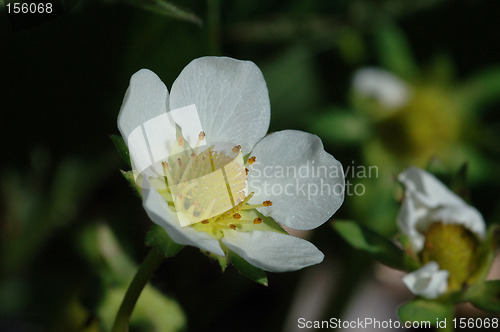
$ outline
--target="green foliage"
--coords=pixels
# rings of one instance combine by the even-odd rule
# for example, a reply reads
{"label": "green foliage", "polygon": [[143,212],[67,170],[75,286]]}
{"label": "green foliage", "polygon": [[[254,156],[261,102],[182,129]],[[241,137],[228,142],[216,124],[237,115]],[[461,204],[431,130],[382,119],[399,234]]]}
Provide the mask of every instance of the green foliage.
{"label": "green foliage", "polygon": [[364,226],[354,221],[343,221],[337,220],[332,224],[337,233],[352,246],[355,248],[366,252],[374,258],[382,263],[394,268],[402,270],[414,269],[417,266],[415,262],[409,258],[406,254],[391,241],[389,239],[385,238]]}
{"label": "green foliage", "polygon": [[[440,303],[435,301],[429,300],[419,299],[415,299],[411,301],[404,304],[399,307],[397,312],[398,316],[403,322],[424,321],[430,321],[434,326],[437,320],[442,321],[447,318],[452,317],[453,313],[453,306],[450,304]],[[452,322],[448,322],[449,325]]]}
{"label": "green foliage", "polygon": [[382,66],[396,75],[406,79],[413,79],[417,76],[418,68],[413,57],[410,47],[404,34],[397,26],[390,22],[382,22],[377,28],[375,34],[377,45],[378,57]]}
{"label": "green foliage", "polygon": [[184,246],[176,243],[170,237],[164,229],[158,225],[154,224],[146,235],[145,242],[147,246],[159,248],[163,254],[167,257],[172,257],[176,255]]}
{"label": "green foliage", "polygon": [[198,16],[186,10],[180,8],[172,3],[168,1],[162,0],[123,0],[126,2],[137,7],[150,11],[157,14],[162,15],[201,26],[203,22]]}
{"label": "green foliage", "polygon": [[496,312],[500,312],[500,280],[493,280],[491,281],[485,281],[474,285],[469,288],[464,295],[464,300],[471,302],[475,306],[480,309],[488,311]]}
{"label": "green foliage", "polygon": [[322,138],[322,140],[336,144],[354,145],[360,144],[371,136],[371,128],[365,118],[351,111],[334,107],[329,109],[324,113],[312,118],[308,129]]}

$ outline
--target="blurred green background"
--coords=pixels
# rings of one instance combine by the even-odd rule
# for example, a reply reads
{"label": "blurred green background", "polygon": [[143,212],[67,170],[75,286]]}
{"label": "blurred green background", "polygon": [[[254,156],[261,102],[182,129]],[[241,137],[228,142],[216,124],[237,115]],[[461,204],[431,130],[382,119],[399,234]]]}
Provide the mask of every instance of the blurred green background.
{"label": "blurred green background", "polygon": [[[3,7],[0,16],[0,109],[2,115],[0,181],[0,331],[107,331],[136,266],[145,256],[144,236],[151,225],[138,199],[118,170],[127,166],[119,157],[108,135],[117,134],[116,119],[130,76],[140,68],[151,68],[169,87],[183,68],[194,58],[207,55],[224,55],[255,62],[261,68],[268,85],[272,109],[271,130],[298,129],[320,135],[327,151],[346,165],[378,166],[378,178],[349,178],[352,184],[363,183],[365,194],[349,196],[334,218],[351,218],[391,237],[395,232],[399,193],[394,176],[410,164],[430,168],[449,181],[467,162],[468,186],[458,187],[483,214],[488,223],[500,221],[499,173],[500,157],[500,2],[495,0],[441,1],[366,0],[310,1],[232,1],[220,0],[167,2],[162,0],[90,1],[55,2],[57,12],[49,19],[12,17]],[[270,275],[267,289],[246,279],[230,268],[222,274],[219,267],[193,248],[187,248],[160,267],[138,305],[130,331],[277,331],[284,330],[287,320],[296,320],[291,307],[307,279],[307,271]],[[362,279],[373,274],[369,260],[343,242],[327,223],[307,236],[327,255],[321,269],[335,274],[331,281],[332,296],[316,312],[316,317],[342,317]],[[366,66],[384,68],[409,86],[415,98],[397,109],[388,111],[375,98],[365,97],[353,88],[352,79],[357,70]]]}

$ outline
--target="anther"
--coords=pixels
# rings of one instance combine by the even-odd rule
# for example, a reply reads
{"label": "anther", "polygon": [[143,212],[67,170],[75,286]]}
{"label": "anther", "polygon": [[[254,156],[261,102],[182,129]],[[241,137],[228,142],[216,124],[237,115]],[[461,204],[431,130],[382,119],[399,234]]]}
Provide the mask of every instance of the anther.
{"label": "anther", "polygon": [[254,219],[253,222],[255,224],[259,224],[263,222],[263,219],[259,217],[258,217]]}
{"label": "anther", "polygon": [[229,225],[231,229],[236,230],[236,226],[233,224],[229,224]]}
{"label": "anther", "polygon": [[201,223],[203,224],[207,224],[210,222],[207,220],[202,220]]}
{"label": "anther", "polygon": [[234,220],[235,219],[241,219],[242,216],[240,215],[242,214],[236,213],[233,215]]}
{"label": "anther", "polygon": [[170,169],[170,167],[168,163],[164,161],[162,163],[164,167],[168,170]]}
{"label": "anther", "polygon": [[179,136],[178,139],[178,144],[179,146],[183,146],[184,144],[184,140],[183,136]]}
{"label": "anther", "polygon": [[204,131],[201,131],[199,134],[198,138],[200,141],[204,139],[206,135]]}
{"label": "anther", "polygon": [[251,166],[251,164],[255,163],[256,159],[256,158],[254,155],[252,158],[251,156],[248,160],[248,162]]}
{"label": "anther", "polygon": [[232,150],[234,153],[238,153],[240,151],[241,147],[240,145],[235,145],[237,146],[234,146]]}
{"label": "anther", "polygon": [[246,167],[245,170],[246,175],[248,175],[249,171],[248,167],[247,169]]}
{"label": "anther", "polygon": [[183,163],[181,159],[182,158],[179,158],[177,159],[179,167],[182,167]]}
{"label": "anther", "polygon": [[267,207],[272,206],[272,202],[268,200],[266,201],[265,201],[262,203],[264,207]]}

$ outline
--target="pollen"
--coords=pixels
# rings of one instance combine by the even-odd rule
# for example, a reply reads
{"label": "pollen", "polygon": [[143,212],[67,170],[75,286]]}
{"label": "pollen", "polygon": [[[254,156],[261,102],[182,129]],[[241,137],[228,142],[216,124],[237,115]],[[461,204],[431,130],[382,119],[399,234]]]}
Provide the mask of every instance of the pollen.
{"label": "pollen", "polygon": [[193,148],[180,133],[176,142],[184,147],[163,162],[165,188],[162,194],[172,211],[178,213],[181,226],[190,226],[199,231],[205,232],[214,238],[219,239],[224,236],[223,231],[229,229],[236,230],[245,229],[249,226],[259,228],[264,219],[256,216],[256,209],[273,205],[270,201],[255,205],[248,203],[255,193],[248,192],[247,181],[249,169],[245,167],[256,162],[256,157],[252,157],[245,163],[242,154],[241,145],[233,144],[228,146],[215,144],[208,146],[203,146],[199,143],[207,138],[203,131],[198,134],[198,143]]}
{"label": "pollen", "polygon": [[261,224],[263,221],[263,219],[259,217],[258,217],[254,219],[253,222],[255,224]]}

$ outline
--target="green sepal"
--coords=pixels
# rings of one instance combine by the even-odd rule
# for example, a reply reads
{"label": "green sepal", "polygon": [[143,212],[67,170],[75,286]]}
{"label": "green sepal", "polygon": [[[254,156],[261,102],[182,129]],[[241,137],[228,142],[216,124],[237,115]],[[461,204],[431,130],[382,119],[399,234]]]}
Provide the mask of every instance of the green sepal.
{"label": "green sepal", "polygon": [[148,232],[145,239],[145,244],[150,247],[156,247],[160,249],[163,254],[167,257],[172,257],[176,255],[184,246],[174,242],[164,229],[158,225],[154,224]]}
{"label": "green sepal", "polygon": [[465,199],[466,201],[469,197],[469,187],[467,179],[468,165],[467,161],[461,165],[458,171],[452,179],[452,181],[450,185],[450,189],[459,196]]}
{"label": "green sepal", "polygon": [[500,280],[493,280],[491,281],[487,281],[473,285],[465,292],[463,296],[463,300],[469,302],[476,307],[483,310],[496,312],[500,312]]}
{"label": "green sepal", "polygon": [[353,247],[366,252],[374,258],[384,264],[396,269],[403,270],[415,270],[419,265],[402,250],[396,246],[393,242],[368,228],[354,221],[343,221],[337,220],[331,224],[335,230],[341,237]]}
{"label": "green sepal", "polygon": [[416,77],[418,72],[418,68],[414,59],[409,45],[402,31],[396,25],[391,22],[384,22],[378,26],[375,35],[376,39],[378,56],[382,66],[383,67],[396,75],[406,79],[412,79]]}
{"label": "green sepal", "polygon": [[220,267],[222,272],[224,272],[229,264],[226,256],[220,256],[210,252],[202,250],[201,252],[207,256],[211,259],[217,261]]}
{"label": "green sepal", "polygon": [[131,166],[130,155],[129,150],[124,140],[121,136],[117,135],[109,135],[110,139],[111,139],[113,144],[117,150],[121,158],[127,163],[130,168]]}
{"label": "green sepal", "polygon": [[202,27],[203,22],[198,16],[190,12],[180,8],[168,1],[162,0],[123,0],[126,2],[137,7],[147,10],[151,12],[169,17],[183,21],[192,23]]}
{"label": "green sepal", "polygon": [[434,327],[437,320],[442,321],[453,316],[453,305],[450,303],[442,303],[435,301],[418,298],[405,303],[398,308],[397,313],[400,320],[404,322],[425,321],[429,321]]}
{"label": "green sepal", "polygon": [[267,287],[268,285],[268,281],[267,276],[265,271],[254,266],[249,263],[236,253],[232,251],[226,246],[221,242],[220,243],[222,248],[226,254],[228,262],[232,264],[241,274],[250,279],[258,283]]}
{"label": "green sepal", "polygon": [[133,173],[133,171],[126,171],[120,170],[121,173],[127,181],[132,188],[136,191],[139,196],[142,196],[142,190],[140,186],[138,186],[135,180]]}
{"label": "green sepal", "polygon": [[500,225],[496,224],[492,224],[488,229],[486,235],[484,239],[480,244],[476,251],[477,263],[477,269],[475,273],[469,278],[469,284],[473,284],[484,280],[488,274],[490,270],[494,260],[495,256],[495,251],[498,241],[498,235],[500,231]]}

